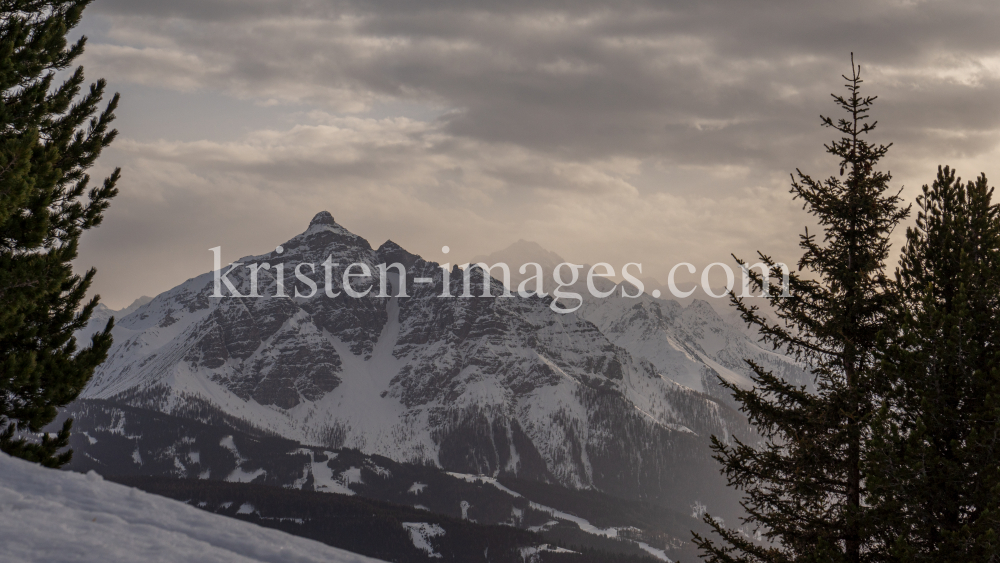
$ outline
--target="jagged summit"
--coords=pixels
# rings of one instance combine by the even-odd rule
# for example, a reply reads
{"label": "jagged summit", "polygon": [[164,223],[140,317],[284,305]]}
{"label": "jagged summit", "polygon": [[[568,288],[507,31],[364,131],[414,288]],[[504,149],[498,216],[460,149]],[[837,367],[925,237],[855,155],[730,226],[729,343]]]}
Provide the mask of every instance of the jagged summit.
{"label": "jagged summit", "polygon": [[310,222],[309,225],[311,227],[315,225],[321,225],[338,226],[333,216],[330,212],[324,210],[316,214]]}
{"label": "jagged summit", "polygon": [[313,217],[305,231],[285,243],[286,249],[293,248],[299,248],[303,251],[316,250],[332,250],[331,245],[337,246],[341,248],[355,247],[359,250],[369,251],[373,248],[366,239],[352,232],[343,225],[336,222],[332,214],[325,210],[319,212]]}

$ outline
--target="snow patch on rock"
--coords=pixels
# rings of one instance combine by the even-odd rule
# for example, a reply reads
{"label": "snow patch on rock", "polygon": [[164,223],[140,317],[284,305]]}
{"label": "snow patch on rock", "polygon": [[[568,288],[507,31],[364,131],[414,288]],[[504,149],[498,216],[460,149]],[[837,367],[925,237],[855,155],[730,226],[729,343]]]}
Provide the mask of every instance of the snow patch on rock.
{"label": "snow patch on rock", "polygon": [[416,548],[427,553],[429,558],[442,558],[443,556],[435,551],[430,541],[431,538],[445,535],[445,531],[439,524],[421,523],[405,522],[401,524],[410,534],[411,540]]}

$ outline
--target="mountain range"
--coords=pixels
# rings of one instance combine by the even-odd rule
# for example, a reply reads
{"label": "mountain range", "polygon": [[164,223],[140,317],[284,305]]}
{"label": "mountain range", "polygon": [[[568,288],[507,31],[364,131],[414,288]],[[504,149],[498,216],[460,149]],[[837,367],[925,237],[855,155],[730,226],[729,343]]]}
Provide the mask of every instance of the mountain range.
{"label": "mountain range", "polygon": [[[444,269],[388,241],[376,248],[321,211],[305,231],[270,252],[237,260],[243,264],[287,264],[283,281],[285,295],[309,295],[309,286],[289,274],[297,263],[313,263],[318,290],[312,297],[280,297],[275,269],[259,271],[259,298],[213,297],[216,276],[210,271],[115,315],[114,346],[81,396],[81,402],[105,415],[78,418],[77,456],[74,465],[102,467],[105,473],[132,474],[159,456],[160,474],[218,480],[268,482],[268,471],[282,472],[281,487],[314,487],[322,470],[310,453],[280,471],[239,452],[223,470],[206,461],[189,435],[162,436],[155,453],[142,456],[144,436],[126,431],[128,413],[145,412],[232,428],[297,444],[316,452],[345,450],[464,475],[522,480],[660,505],[680,515],[705,506],[729,521],[738,522],[740,511],[735,494],[727,489],[708,448],[710,435],[753,442],[756,436],[718,383],[719,378],[749,386],[748,358],[795,382],[810,384],[802,366],[757,343],[752,333],[703,300],[677,301],[619,291],[601,300],[590,295],[582,279],[575,288],[584,298],[576,313],[553,312],[552,297],[441,297],[447,283],[451,295],[461,295],[463,275],[469,275],[475,288],[487,282],[494,296],[503,294],[503,284],[476,267]],[[330,298],[324,291],[320,264],[328,260],[337,265],[365,264],[372,277],[352,279],[351,287],[358,292],[374,287],[362,297],[348,297],[341,276],[332,277]],[[490,265],[499,259],[540,262],[549,269],[562,258],[523,240],[505,254],[480,257]],[[101,454],[92,441],[101,432],[135,444],[135,456]],[[247,268],[235,268],[228,277],[240,294],[250,293],[252,280]],[[392,269],[382,281],[379,264],[405,265],[405,281]],[[111,311],[100,311],[80,337],[102,326]],[[599,289],[612,290],[616,282],[599,278]],[[340,472],[334,481],[350,486],[351,479]],[[378,289],[383,280],[390,292],[380,298]]]}

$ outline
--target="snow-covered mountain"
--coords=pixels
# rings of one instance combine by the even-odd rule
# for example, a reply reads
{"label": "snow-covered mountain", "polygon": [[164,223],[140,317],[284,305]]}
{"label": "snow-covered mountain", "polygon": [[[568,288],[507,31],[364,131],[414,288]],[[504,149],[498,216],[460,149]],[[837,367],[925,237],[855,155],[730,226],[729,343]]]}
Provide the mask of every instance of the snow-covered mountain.
{"label": "snow-covered mountain", "polygon": [[86,475],[49,469],[0,453],[0,554],[0,559],[8,563],[52,563],[86,561],[116,563],[156,561],[167,563],[377,563],[376,559],[362,556],[306,539],[231,518],[209,513],[184,503],[105,481],[93,471]]}
{"label": "snow-covered mountain", "polygon": [[[699,286],[677,284],[682,291],[694,293],[686,298],[672,298],[665,285],[652,278],[643,278],[645,292],[640,295],[636,287],[626,282],[618,284],[602,277],[593,278],[594,286],[603,293],[615,292],[604,298],[593,297],[587,287],[586,274],[591,266],[583,265],[579,281],[565,290],[581,295],[584,301],[578,315],[592,323],[614,344],[624,349],[634,358],[649,361],[660,375],[689,389],[710,394],[725,401],[729,394],[718,385],[718,377],[742,386],[749,386],[751,372],[745,360],[749,359],[791,381],[810,386],[811,378],[801,366],[760,343],[756,332],[745,325],[727,298],[712,298]],[[534,271],[521,274],[517,265],[534,262],[541,266],[547,279],[546,292],[554,287],[552,272],[556,266],[567,261],[533,242],[520,240],[506,249],[473,259],[488,266],[501,262],[511,265],[511,286],[515,288]],[[653,289],[659,289],[662,298],[652,298]],[[712,288],[715,295],[726,293],[724,289]],[[763,299],[758,306],[767,307]],[[629,297],[623,296],[622,286]]]}
{"label": "snow-covered mountain", "polygon": [[688,388],[706,393],[726,401],[730,392],[719,385],[719,378],[744,387],[752,386],[751,370],[745,360],[750,360],[786,379],[809,387],[811,378],[801,365],[759,343],[749,329],[724,317],[707,301],[695,299],[685,306],[675,300],[654,298],[645,294],[633,299],[621,297],[621,292],[607,298],[587,300],[581,309],[581,316],[596,325],[610,341],[626,350],[634,357],[650,362],[662,376]]}
{"label": "snow-covered mountain", "polygon": [[[711,394],[715,374],[745,384],[742,357],[756,357],[793,372],[795,366],[756,346],[739,328],[729,325],[701,301],[687,306],[653,298],[591,300],[576,314],[554,314],[549,298],[440,298],[447,273],[451,295],[462,294],[462,270],[445,271],[389,241],[376,249],[323,212],[314,218],[306,231],[281,245],[281,250],[241,259],[238,263],[285,263],[285,294],[309,293],[309,287],[291,277],[297,263],[314,263],[318,292],[313,297],[276,298],[275,270],[260,270],[259,298],[213,298],[213,273],[193,278],[121,318],[114,329],[115,346],[82,395],[180,415],[209,408],[300,443],[333,448],[350,447],[398,460],[429,463],[460,473],[495,475],[502,473],[632,496],[659,498],[695,482],[713,479],[706,443],[709,435],[749,434],[744,418]],[[338,274],[351,263],[366,263],[373,276],[352,281],[354,290],[374,289],[362,298],[347,297]],[[377,265],[397,262],[406,266],[405,297],[398,294],[395,270],[389,270],[386,297],[378,297],[381,275]],[[330,288],[338,297],[324,295],[321,264],[329,258],[338,266]],[[248,269],[239,267],[228,276],[242,295],[251,291]],[[472,268],[473,287],[480,287],[482,272]],[[502,294],[501,283],[491,279],[493,296]]]}
{"label": "snow-covered mountain", "polygon": [[117,319],[121,319],[136,310],[140,307],[150,302],[153,298],[146,296],[142,296],[132,302],[129,306],[119,310],[112,310],[101,302],[96,306],[86,326],[82,329],[76,332],[75,336],[79,342],[85,345],[93,334],[103,330],[106,326],[109,319],[113,317]]}

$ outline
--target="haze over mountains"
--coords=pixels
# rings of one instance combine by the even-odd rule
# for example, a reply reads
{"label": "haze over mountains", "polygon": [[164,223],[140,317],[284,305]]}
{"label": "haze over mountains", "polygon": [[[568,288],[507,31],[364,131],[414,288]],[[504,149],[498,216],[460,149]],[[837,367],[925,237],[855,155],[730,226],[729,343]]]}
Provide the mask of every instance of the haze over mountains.
{"label": "haze over mountains", "polygon": [[[698,300],[709,304],[718,316],[728,324],[736,327],[745,333],[755,344],[758,340],[757,332],[743,322],[738,311],[732,306],[725,287],[709,287],[711,294],[700,283],[676,280],[674,285],[681,295],[675,295],[668,284],[653,277],[638,273],[634,265],[631,273],[643,283],[642,292],[648,296],[657,295],[665,300],[687,307]],[[534,272],[533,268],[520,273],[520,265],[537,262],[545,273],[543,288],[549,293],[557,285],[552,274],[560,263],[575,263],[547,250],[537,243],[521,239],[506,248],[487,255],[478,255],[469,260],[470,264],[484,264],[488,267],[501,263],[508,264],[510,273],[511,291],[515,290],[521,282],[529,278]],[[629,295],[635,295],[638,288],[622,280],[621,264],[611,264],[617,274],[608,278],[625,286]],[[582,263],[581,280],[571,288],[577,292],[589,296],[584,279],[591,265]],[[752,302],[762,308],[759,313],[776,321],[764,299],[751,298]],[[598,288],[607,291],[611,286],[598,278]],[[737,271],[734,281],[739,294],[742,281]],[[589,299],[591,304],[603,301],[599,299]],[[496,269],[492,274],[499,275],[500,270]],[[678,277],[685,271],[680,268]],[[570,275],[567,269],[563,276]],[[807,376],[804,383],[809,385]],[[740,370],[744,364],[739,362]]]}
{"label": "haze over mountains", "polygon": [[[730,406],[717,378],[748,385],[747,357],[796,381],[806,382],[804,370],[789,360],[757,345],[744,328],[726,321],[705,301],[622,297],[621,290],[603,300],[588,295],[585,278],[577,283],[584,305],[574,314],[553,313],[551,297],[444,298],[445,270],[388,241],[376,249],[322,211],[299,236],[281,244],[282,250],[244,258],[239,263],[286,263],[285,293],[309,294],[309,287],[288,273],[299,263],[314,263],[319,289],[313,297],[278,298],[275,270],[260,270],[259,298],[214,298],[214,274],[208,272],[137,306],[116,321],[113,349],[82,395],[81,402],[103,413],[79,416],[78,430],[89,434],[91,442],[76,441],[84,457],[76,462],[124,474],[159,463],[158,474],[236,481],[274,482],[287,487],[316,489],[325,470],[312,454],[287,458],[290,465],[278,470],[217,435],[213,449],[231,450],[233,462],[223,473],[195,448],[193,436],[161,437],[155,449],[143,449],[152,440],[125,428],[143,411],[281,438],[320,451],[347,448],[401,462],[424,464],[460,474],[514,478],[657,503],[681,514],[706,504],[716,513],[734,521],[740,512],[708,452],[708,437],[754,439],[744,418]],[[374,289],[360,298],[348,297],[339,274],[332,277],[332,299],[324,294],[321,265],[329,257],[342,269],[351,263],[367,264],[373,276],[352,279],[353,290]],[[537,262],[554,267],[562,258],[523,241],[482,261]],[[128,456],[99,451],[93,442],[101,432],[135,442]],[[405,286],[391,269],[385,282],[391,296],[379,297],[380,263],[406,266]],[[228,275],[239,293],[248,294],[252,280],[244,267]],[[462,294],[462,271],[455,267],[447,275],[451,295]],[[350,493],[351,477],[340,473],[331,477]],[[473,287],[482,287],[482,270],[471,268]],[[597,279],[600,290],[611,290],[615,282]],[[491,294],[501,295],[501,283],[493,278]]]}

